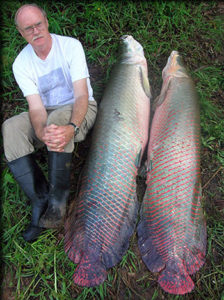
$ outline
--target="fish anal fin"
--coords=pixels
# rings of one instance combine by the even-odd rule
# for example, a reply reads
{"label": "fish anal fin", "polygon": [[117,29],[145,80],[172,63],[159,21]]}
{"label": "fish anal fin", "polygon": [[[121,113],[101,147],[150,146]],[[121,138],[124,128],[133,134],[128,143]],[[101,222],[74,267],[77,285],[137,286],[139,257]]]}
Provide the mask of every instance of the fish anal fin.
{"label": "fish anal fin", "polygon": [[172,259],[166,264],[166,267],[161,273],[158,279],[158,281],[163,290],[171,294],[183,295],[190,292],[194,289],[194,284],[185,267],[181,261],[182,260],[178,260]]}
{"label": "fish anal fin", "polygon": [[98,261],[94,261],[94,262],[90,261],[86,256],[83,256],[74,273],[73,277],[74,283],[80,286],[86,287],[90,287],[97,286],[104,282],[107,276],[107,272],[105,267],[102,262]]}

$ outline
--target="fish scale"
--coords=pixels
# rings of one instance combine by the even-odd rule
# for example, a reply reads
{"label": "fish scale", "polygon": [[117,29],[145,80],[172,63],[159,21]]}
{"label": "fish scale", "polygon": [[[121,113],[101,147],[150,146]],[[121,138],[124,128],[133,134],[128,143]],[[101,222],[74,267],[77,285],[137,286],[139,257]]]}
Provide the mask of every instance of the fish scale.
{"label": "fish scale", "polygon": [[163,84],[160,96],[158,97],[155,112],[152,121],[148,151],[148,161],[147,186],[141,209],[141,220],[138,226],[138,244],[144,262],[152,272],[160,272],[158,282],[165,291],[175,294],[184,294],[193,290],[194,284],[189,275],[194,273],[204,264],[206,245],[206,229],[201,206],[200,165],[200,126],[198,104],[195,89],[192,81],[181,63],[178,53],[173,51],[163,71]]}
{"label": "fish scale", "polygon": [[[103,282],[106,278],[107,274],[106,270],[119,262],[129,246],[129,240],[134,230],[137,218],[138,208],[138,203],[136,195],[136,180],[137,170],[148,139],[150,100],[150,90],[147,75],[147,65],[142,48],[132,37],[128,36],[123,39],[123,51],[121,57],[111,75],[99,107],[97,118],[92,135],[92,141],[81,179],[80,191],[65,225],[65,250],[72,261],[77,264],[73,279],[76,284],[83,286],[94,286]],[[129,53],[129,47],[133,50]]]}

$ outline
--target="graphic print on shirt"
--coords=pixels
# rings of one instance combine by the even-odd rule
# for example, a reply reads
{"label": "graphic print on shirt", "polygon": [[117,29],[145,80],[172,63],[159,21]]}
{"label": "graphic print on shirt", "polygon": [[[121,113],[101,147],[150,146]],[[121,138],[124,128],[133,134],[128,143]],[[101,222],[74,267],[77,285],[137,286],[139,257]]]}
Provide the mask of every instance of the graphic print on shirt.
{"label": "graphic print on shirt", "polygon": [[65,80],[62,68],[58,68],[43,76],[38,78],[38,85],[40,94],[43,102],[45,106],[52,106],[56,105],[60,103],[60,105],[67,104],[69,99],[71,99],[71,103],[74,96],[73,91],[70,89]]}

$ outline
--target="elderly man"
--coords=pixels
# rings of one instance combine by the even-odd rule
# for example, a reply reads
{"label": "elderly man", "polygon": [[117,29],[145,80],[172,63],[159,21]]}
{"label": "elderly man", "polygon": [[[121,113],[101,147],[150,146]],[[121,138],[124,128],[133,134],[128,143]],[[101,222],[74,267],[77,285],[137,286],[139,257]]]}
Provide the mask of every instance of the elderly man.
{"label": "elderly man", "polygon": [[[48,28],[48,22],[45,11],[41,8],[34,4],[26,4],[19,8],[15,16],[15,25],[22,36],[28,43],[16,58],[13,64],[13,74],[28,103],[29,110],[4,121],[2,128],[5,154],[10,169],[20,186],[31,201],[32,207],[32,217],[31,222],[23,234],[25,241],[32,241],[36,239],[43,228],[56,228],[63,223],[66,210],[66,205],[70,189],[70,165],[75,142],[83,141],[94,123],[97,111],[97,104],[94,99],[84,52],[81,43],[76,39],[49,33]],[[33,153],[35,148],[47,145],[48,155],[48,182],[45,178],[40,168],[34,159]]]}

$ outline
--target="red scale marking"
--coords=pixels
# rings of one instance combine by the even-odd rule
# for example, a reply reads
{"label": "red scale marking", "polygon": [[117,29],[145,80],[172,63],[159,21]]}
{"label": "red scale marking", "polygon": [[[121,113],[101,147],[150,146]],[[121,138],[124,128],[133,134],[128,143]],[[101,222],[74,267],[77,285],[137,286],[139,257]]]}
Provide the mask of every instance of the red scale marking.
{"label": "red scale marking", "polygon": [[[163,206],[162,205],[157,208],[156,212],[152,213],[152,211],[148,210],[148,212],[149,212],[152,219],[154,219],[157,215],[162,216],[160,215],[167,214],[171,209],[175,208],[173,209],[176,209],[174,210],[179,212],[180,210],[179,211],[179,206],[184,207],[188,210],[189,210],[189,196],[185,197],[187,200],[185,201],[181,201],[180,206],[179,203],[174,202],[174,206],[172,206],[173,202],[170,202],[170,204],[168,208],[161,212],[161,209],[169,205],[165,204],[167,205]],[[178,208],[177,206],[178,204]],[[145,212],[147,212],[146,210]]]}
{"label": "red scale marking", "polygon": [[[170,217],[167,221],[167,218],[160,219],[159,221],[154,223],[155,222],[151,223],[151,221],[154,221],[149,217],[151,216],[146,216],[148,217],[144,219],[148,220],[146,219],[150,220],[150,223],[147,225],[152,228],[155,232],[159,232],[163,230],[165,227],[166,226],[167,226],[166,229],[167,228],[172,225],[176,223],[175,217]],[[183,215],[179,215],[179,217],[181,216]],[[160,222],[163,221],[165,222]],[[156,226],[157,225],[159,226]]]}
{"label": "red scale marking", "polygon": [[[179,174],[181,175],[174,177],[170,177],[172,176],[178,173],[179,172],[175,172],[165,177],[163,177],[159,180],[154,181],[152,180],[156,177],[150,179],[149,182],[151,181],[151,187],[150,187],[148,195],[152,195],[156,193],[150,193],[151,190],[156,190],[156,188],[163,186],[165,186],[156,191],[156,192],[161,194],[160,195],[164,194],[159,192],[165,190],[170,187],[174,187],[169,191],[176,190],[178,187],[178,192],[180,190],[179,188],[182,186],[187,184],[193,181],[193,182],[197,179],[191,176],[193,175],[185,176],[183,176],[189,173],[192,173],[192,169],[190,170],[185,172],[185,174]],[[182,177],[180,176],[184,177],[182,179],[178,180],[175,179]],[[200,171],[198,171],[196,174],[196,175],[200,173]],[[177,185],[179,182],[183,182],[181,184]],[[195,168],[195,170],[200,170],[201,169]],[[191,179],[186,181],[184,180],[188,179],[191,178]],[[161,183],[156,185],[155,184],[155,183]],[[171,184],[167,184],[171,182],[173,183]],[[163,180],[166,179],[169,178],[168,180]]]}
{"label": "red scale marking", "polygon": [[[112,185],[108,183],[108,185],[111,189],[111,191],[116,190],[114,191],[119,191],[119,192],[121,199],[122,202],[120,202],[120,206],[121,206],[125,209],[126,209],[126,205],[125,205],[122,203],[130,204],[130,197],[126,196],[125,192],[121,192],[123,191],[119,188],[121,187],[115,183]],[[117,188],[117,189],[115,188],[116,186]],[[125,200],[126,198],[126,202]]]}
{"label": "red scale marking", "polygon": [[[130,201],[126,201],[123,199],[126,198],[128,200],[130,199],[127,197],[118,189],[116,190],[112,185],[112,189],[111,186],[106,180],[102,185],[105,186],[104,189],[99,188],[99,192],[100,190],[103,198],[104,197],[104,193],[108,195],[110,195],[110,194],[114,196],[113,202],[107,198],[105,198],[109,201],[105,203],[109,203],[108,204],[112,203],[112,205],[114,205],[116,204],[116,200],[118,197],[119,201],[119,206],[116,205],[116,208],[119,212],[120,208],[120,204],[121,205],[123,204],[123,207],[126,208],[126,206],[123,203],[130,204]],[[100,198],[101,198],[101,196],[97,197]],[[110,189],[107,188],[110,187]],[[117,192],[118,190],[118,193],[115,193]],[[113,211],[116,212],[116,210]],[[115,192],[114,191],[112,190],[115,190]]]}
{"label": "red scale marking", "polygon": [[[150,181],[154,181],[150,184],[153,184],[154,186],[154,184],[163,180],[164,182],[166,178],[167,179],[169,179],[165,181],[167,182],[169,182],[175,180],[175,179],[180,177],[180,175],[175,177],[172,177],[173,175],[180,174],[179,170],[172,173],[168,174],[165,176],[164,176],[161,178],[162,175],[166,175],[165,174],[160,174],[156,176],[154,176],[152,175],[155,175],[156,174],[151,175],[153,176],[150,180]],[[191,169],[187,171],[185,169],[185,172],[182,176],[185,174],[191,173],[193,171],[199,171],[195,174],[199,174],[200,172],[200,167],[198,166],[194,167],[191,168]],[[170,169],[170,171],[175,170],[175,168],[171,168],[173,169]],[[157,178],[160,178],[156,180],[153,180]]]}
{"label": "red scale marking", "polygon": [[[178,159],[179,157],[181,158],[186,156],[187,158],[191,159],[191,158],[197,163],[201,162],[200,161],[200,154],[199,152],[195,152],[195,150],[193,149],[189,151],[184,151],[180,152],[180,151],[177,147],[173,147],[172,149],[172,153],[170,150],[168,151],[165,149],[158,148],[160,149],[155,150],[154,151],[152,162],[153,164],[153,168],[154,170],[154,165],[157,164],[158,164],[165,160],[163,159],[169,159],[170,157],[174,157],[173,158],[178,155]],[[183,156],[179,154],[183,152]],[[160,150],[162,151],[158,152]]]}
{"label": "red scale marking", "polygon": [[[170,196],[175,196],[176,194],[176,189],[178,188],[178,193],[185,191],[185,195],[186,193],[186,188],[184,187],[181,189],[178,187],[174,188],[159,194],[150,193],[150,199],[146,200],[145,203],[146,204],[150,205],[152,208],[156,206],[157,206],[158,201],[158,197],[161,200],[160,203],[161,205],[161,202],[164,203],[168,203],[166,202],[170,201]],[[152,189],[152,186],[149,191],[149,193]],[[151,201],[154,199],[156,199],[155,201]],[[170,192],[174,191],[175,192],[171,193]],[[168,193],[169,192],[169,195],[167,195]],[[161,196],[166,195],[163,197]],[[172,186],[171,184],[170,186]],[[188,188],[190,188],[189,186]],[[161,190],[162,192],[162,189]]]}
{"label": "red scale marking", "polygon": [[[184,216],[186,215],[182,212],[185,212],[189,210],[189,208],[185,208],[187,209],[178,209],[178,211],[174,209],[176,215],[172,216],[172,217],[168,215],[169,216],[165,215],[162,219],[161,216],[156,217],[154,217],[150,216],[150,218],[153,223],[153,225],[156,225],[162,223],[161,225],[163,226],[165,224],[171,220],[175,220],[180,218],[180,216]],[[169,211],[173,209],[171,207]],[[159,221],[158,218],[159,217]],[[166,222],[163,222],[164,221]]]}
{"label": "red scale marking", "polygon": [[[95,243],[97,247],[97,244],[103,245],[103,244],[107,245],[107,249],[109,249],[108,247],[114,243],[117,239],[118,235],[118,231],[117,226],[114,227],[110,222],[109,226],[105,223],[103,225],[105,227],[99,226],[101,227],[96,226],[96,216],[92,223],[92,226],[89,226],[87,229],[87,237],[89,234],[89,239]],[[104,218],[104,223],[105,221],[105,219]]]}
{"label": "red scale marking", "polygon": [[[155,231],[156,235],[156,237],[161,238],[165,235],[167,235],[169,231],[170,235],[171,234],[174,232],[174,228],[170,229],[170,225],[169,227],[170,224],[167,224],[167,225],[158,230],[156,229],[152,229]],[[188,228],[189,231],[192,232],[193,232],[192,227],[193,227],[191,223],[190,226]],[[152,228],[153,227],[152,225],[154,224],[149,224],[148,222],[147,226]],[[176,223],[175,222],[171,222],[172,225]]]}
{"label": "red scale marking", "polygon": [[[146,207],[149,209],[145,209],[145,212],[148,213],[152,214],[159,210],[168,206],[169,208],[170,204],[171,203],[176,201],[171,201],[177,198],[176,197],[172,197],[168,200],[163,202],[158,204],[158,203],[152,206]],[[188,199],[189,195],[184,192],[185,193],[179,194],[178,195],[178,200],[182,201],[181,202],[181,205],[187,203],[185,204],[189,204],[189,200]],[[146,204],[150,205],[151,204],[150,201]],[[174,193],[172,194],[176,196],[176,193]],[[165,198],[166,200],[166,197],[163,197],[163,199]],[[150,209],[153,208],[155,209]],[[154,208],[155,207],[157,208]]]}
{"label": "red scale marking", "polygon": [[[100,204],[102,207],[104,209],[114,217],[113,221],[117,227],[119,224],[120,220],[119,215],[117,218],[116,214],[120,215],[119,214],[120,211],[119,208],[116,204],[117,203],[112,202],[105,194],[109,195],[108,191],[107,193],[106,191],[101,197],[97,197],[101,200]],[[98,209],[100,207],[97,205],[95,205]],[[89,215],[89,211],[87,209],[87,211]],[[92,215],[95,217],[95,214]],[[98,200],[96,199],[94,198],[94,200]],[[109,206],[109,208],[106,207]],[[91,204],[93,205],[95,204]],[[115,209],[114,207],[115,205]],[[98,202],[99,204],[99,201]]]}
{"label": "red scale marking", "polygon": [[[162,238],[153,237],[153,241],[155,245],[159,246],[160,249],[164,248],[168,248],[169,241],[172,241],[172,244],[178,244],[181,240],[181,243],[184,243],[183,236],[185,234],[181,233],[178,233],[174,230],[173,230],[171,235],[170,231],[168,236],[166,231],[166,236],[165,236]],[[179,237],[179,242],[178,240]]]}
{"label": "red scale marking", "polygon": [[[155,165],[156,166],[164,165],[168,162],[169,162],[173,161],[175,156],[178,155],[178,158],[175,159],[181,159],[185,158],[191,160],[189,159],[194,159],[194,155],[195,155],[194,151],[186,151],[182,154],[184,155],[179,155],[180,151],[172,151],[173,152],[169,155],[165,154],[159,156],[155,155],[153,161],[153,169]],[[164,162],[164,157],[166,157],[166,161]],[[165,163],[160,164],[161,162],[163,162]],[[170,151],[168,152],[169,154],[170,152]]]}
{"label": "red scale marking", "polygon": [[[99,199],[102,201],[101,204],[104,209],[110,213],[113,214],[113,217],[114,218],[113,221],[116,225],[118,225],[120,220],[117,216],[116,218],[117,209],[116,211],[113,207],[114,206],[110,206],[110,208],[106,208],[107,205],[108,207],[109,202],[105,201],[107,200],[109,201],[109,200],[105,195]],[[88,213],[89,215],[89,212],[87,209]],[[94,205],[93,203],[92,205]],[[112,213],[116,213],[114,214]],[[116,221],[117,219],[117,223]],[[98,206],[97,207],[98,209]]]}

